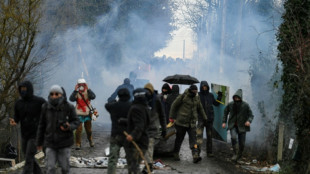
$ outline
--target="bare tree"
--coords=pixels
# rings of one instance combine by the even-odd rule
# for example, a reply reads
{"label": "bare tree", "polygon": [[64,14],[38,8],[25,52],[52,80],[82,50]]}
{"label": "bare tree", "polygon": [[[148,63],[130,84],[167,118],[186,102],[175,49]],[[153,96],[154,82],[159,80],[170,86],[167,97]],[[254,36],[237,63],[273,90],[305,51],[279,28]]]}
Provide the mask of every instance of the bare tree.
{"label": "bare tree", "polygon": [[14,103],[18,96],[17,89],[17,83],[25,78],[26,76],[35,71],[38,66],[46,60],[46,57],[40,57],[43,55],[35,54],[34,49],[36,44],[35,39],[38,33],[37,27],[40,18],[40,14],[38,9],[40,4],[40,0],[2,0],[0,3],[0,121],[7,117],[8,114],[12,114]]}

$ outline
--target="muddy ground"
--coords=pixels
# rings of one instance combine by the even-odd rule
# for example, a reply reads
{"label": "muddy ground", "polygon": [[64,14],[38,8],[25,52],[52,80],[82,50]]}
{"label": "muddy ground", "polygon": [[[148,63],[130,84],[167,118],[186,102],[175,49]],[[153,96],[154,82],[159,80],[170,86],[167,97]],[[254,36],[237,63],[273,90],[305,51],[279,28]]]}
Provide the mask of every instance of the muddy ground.
{"label": "muddy ground", "polygon": [[[192,163],[192,157],[191,152],[189,148],[188,138],[186,137],[182,145],[181,152],[181,161],[174,161],[172,157],[168,156],[162,156],[156,155],[153,160],[161,159],[164,164],[170,166],[163,169],[157,169],[152,173],[159,174],[192,173],[219,174],[241,174],[250,173],[241,169],[240,166],[234,163],[230,162],[231,151],[228,144],[220,142],[214,140],[214,153],[215,157],[209,159],[206,155],[205,149],[202,149],[202,154],[201,152],[202,160],[197,164]],[[72,146],[72,151],[71,155],[77,157],[82,157],[86,158],[99,157],[105,156],[104,150],[109,146],[110,124],[103,124],[99,122],[94,122],[93,127],[93,134],[95,145],[95,147],[91,148],[88,143],[85,136],[87,135],[83,134],[82,146],[81,150],[75,150]],[[107,169],[103,168],[77,168],[71,167],[71,174],[98,174],[107,173]],[[116,173],[127,173],[127,169],[125,168],[123,169],[118,169]],[[20,174],[21,170],[8,173],[12,174]],[[121,153],[121,157],[125,155],[124,153]],[[59,169],[58,169],[57,173],[61,173]],[[44,170],[44,165],[42,165],[42,169]]]}

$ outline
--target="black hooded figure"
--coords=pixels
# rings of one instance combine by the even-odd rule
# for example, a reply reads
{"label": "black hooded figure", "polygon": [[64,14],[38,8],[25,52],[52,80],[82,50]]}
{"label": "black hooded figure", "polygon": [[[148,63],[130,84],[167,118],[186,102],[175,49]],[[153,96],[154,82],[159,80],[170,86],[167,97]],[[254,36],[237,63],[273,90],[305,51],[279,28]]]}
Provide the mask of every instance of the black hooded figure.
{"label": "black hooded figure", "polygon": [[34,156],[37,150],[35,140],[36,142],[36,134],[39,124],[42,105],[46,102],[43,98],[33,95],[33,87],[32,83],[28,81],[21,82],[18,87],[18,90],[21,97],[15,104],[14,112],[15,111],[14,119],[10,119],[10,124],[13,126],[20,122],[21,127],[22,147],[23,152],[25,156],[25,164],[24,168],[23,173],[31,173],[38,174],[42,173],[40,168],[36,161]]}
{"label": "black hooded figure", "polygon": [[198,119],[197,138],[197,143],[200,150],[201,150],[201,146],[203,141],[203,135],[204,127],[206,127],[207,143],[207,156],[209,157],[213,157],[212,150],[212,133],[214,117],[214,113],[213,106],[219,106],[219,100],[220,102],[222,98],[222,94],[220,91],[218,94],[217,101],[215,98],[213,94],[209,92],[210,88],[208,83],[206,82],[208,81],[201,81],[200,85],[200,89],[199,96],[204,110],[208,117],[208,121],[203,121],[202,117],[198,115]]}

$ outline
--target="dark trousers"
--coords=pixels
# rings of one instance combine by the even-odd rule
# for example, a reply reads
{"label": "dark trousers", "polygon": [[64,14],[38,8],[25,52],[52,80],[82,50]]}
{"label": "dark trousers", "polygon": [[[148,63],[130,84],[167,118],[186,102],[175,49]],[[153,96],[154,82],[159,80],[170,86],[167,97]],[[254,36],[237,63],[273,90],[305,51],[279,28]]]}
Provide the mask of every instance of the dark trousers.
{"label": "dark trousers", "polygon": [[[142,158],[140,156],[138,151],[133,145],[126,142],[125,148],[126,158],[127,162],[128,174],[140,174],[141,172],[139,166],[142,160]],[[144,154],[146,150],[147,149],[141,149],[143,153]],[[139,147],[139,144],[138,145]]]}
{"label": "dark trousers", "polygon": [[231,138],[232,146],[235,147],[237,143],[237,138],[238,140],[239,148],[239,152],[242,153],[244,149],[245,145],[246,136],[246,132],[244,132],[240,133],[238,127],[236,126],[230,130]]}
{"label": "dark trousers", "polygon": [[197,145],[196,138],[196,128],[188,127],[186,127],[175,125],[176,131],[176,136],[174,150],[175,153],[179,153],[180,151],[181,146],[185,136],[186,132],[188,133],[189,137],[189,141],[190,149],[191,149],[193,154],[195,153],[197,149],[196,150],[195,145]]}
{"label": "dark trousers", "polygon": [[197,142],[200,149],[201,149],[201,148],[203,141],[203,134],[204,128],[206,128],[207,142],[206,147],[207,145],[206,150],[207,148],[207,153],[212,153],[212,144],[213,128],[213,121],[209,122],[209,121],[207,122],[202,122],[198,124],[197,133]]}
{"label": "dark trousers", "polygon": [[35,155],[37,151],[36,146],[35,139],[28,139],[22,138],[22,149],[24,153],[25,157],[25,165],[22,174],[40,174],[42,173],[40,168],[38,164],[35,159]]}

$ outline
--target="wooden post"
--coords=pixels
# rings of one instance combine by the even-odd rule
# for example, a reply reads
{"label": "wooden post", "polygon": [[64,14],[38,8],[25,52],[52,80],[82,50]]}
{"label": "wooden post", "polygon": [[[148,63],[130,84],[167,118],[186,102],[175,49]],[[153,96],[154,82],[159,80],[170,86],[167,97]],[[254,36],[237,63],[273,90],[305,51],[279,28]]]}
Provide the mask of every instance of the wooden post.
{"label": "wooden post", "polygon": [[284,125],[283,123],[279,123],[279,127],[278,142],[278,151],[277,160],[280,161],[282,160],[283,147],[284,133]]}

